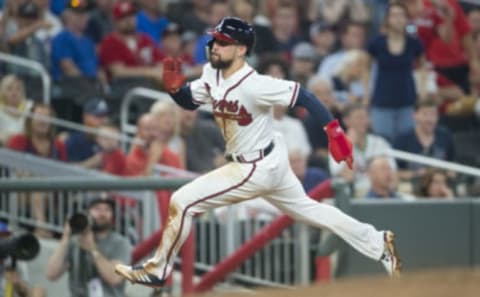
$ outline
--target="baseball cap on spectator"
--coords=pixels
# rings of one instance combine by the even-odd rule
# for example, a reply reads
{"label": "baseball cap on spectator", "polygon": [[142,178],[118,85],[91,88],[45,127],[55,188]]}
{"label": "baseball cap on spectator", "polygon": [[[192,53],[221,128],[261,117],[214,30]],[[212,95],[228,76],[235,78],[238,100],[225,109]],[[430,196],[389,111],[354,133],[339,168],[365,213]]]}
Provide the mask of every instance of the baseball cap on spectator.
{"label": "baseball cap on spectator", "polygon": [[134,2],[121,0],[117,2],[113,5],[112,12],[113,17],[115,20],[119,20],[128,16],[131,16],[135,14],[137,10],[135,4],[133,3]]}
{"label": "baseball cap on spectator", "polygon": [[109,197],[95,196],[88,200],[88,206],[87,208],[89,209],[94,206],[103,203],[109,205],[114,212],[115,208],[115,201],[111,198]]}
{"label": "baseball cap on spectator", "polygon": [[181,36],[181,35],[183,31],[181,27],[176,23],[172,22],[167,25],[162,34],[162,38],[164,38],[170,35],[177,35]]}
{"label": "baseball cap on spectator", "polygon": [[83,108],[83,112],[87,114],[93,115],[98,117],[107,116],[109,112],[109,109],[107,104],[105,100],[100,98],[90,98],[85,104]]}
{"label": "baseball cap on spectator", "polygon": [[31,2],[26,2],[19,6],[18,13],[19,17],[31,19],[35,19],[39,17],[40,13],[38,6],[35,3]]}
{"label": "baseball cap on spectator", "polygon": [[305,42],[301,42],[295,46],[292,52],[292,55],[294,59],[308,60],[315,60],[316,58],[316,52],[314,47],[309,43]]}
{"label": "baseball cap on spectator", "polygon": [[93,4],[91,0],[69,0],[66,8],[74,12],[79,13],[86,13],[93,9]]}

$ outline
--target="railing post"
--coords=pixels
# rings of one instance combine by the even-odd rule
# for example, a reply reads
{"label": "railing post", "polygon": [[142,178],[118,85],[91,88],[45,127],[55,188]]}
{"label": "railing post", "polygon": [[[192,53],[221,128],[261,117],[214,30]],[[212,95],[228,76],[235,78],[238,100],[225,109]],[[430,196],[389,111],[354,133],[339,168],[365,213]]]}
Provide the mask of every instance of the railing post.
{"label": "railing post", "polygon": [[310,268],[311,262],[310,257],[309,226],[302,224],[297,224],[296,229],[297,227],[298,234],[297,238],[298,242],[297,247],[297,256],[298,262],[297,266],[296,266],[298,270],[296,274],[296,282],[301,285],[308,285],[310,282]]}

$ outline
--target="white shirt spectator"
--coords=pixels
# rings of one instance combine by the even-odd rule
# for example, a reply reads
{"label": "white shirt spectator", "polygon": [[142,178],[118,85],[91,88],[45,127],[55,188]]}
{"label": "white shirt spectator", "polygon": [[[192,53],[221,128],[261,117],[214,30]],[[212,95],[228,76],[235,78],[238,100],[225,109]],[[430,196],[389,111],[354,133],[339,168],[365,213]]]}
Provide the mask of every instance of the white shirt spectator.
{"label": "white shirt spectator", "polygon": [[[354,158],[354,164],[355,176],[354,178],[355,196],[362,196],[367,192],[370,187],[369,178],[367,174],[367,166],[370,159],[377,156],[387,155],[391,147],[388,142],[381,137],[371,134],[366,134],[366,145],[364,151],[354,145],[354,150],[353,154]],[[329,155],[329,168],[332,176],[338,176],[345,167],[345,162],[338,163]],[[396,163],[393,158],[389,158],[392,168],[396,169]]]}
{"label": "white shirt spectator", "polygon": [[[295,145],[295,148],[300,149],[302,154],[306,155],[310,155],[312,149],[311,148],[306,131],[300,120],[284,115],[280,120],[276,119],[274,121],[274,126],[275,130],[281,133],[284,139],[288,139],[287,146],[289,153],[292,149],[291,145]],[[324,133],[320,131],[319,133]]]}

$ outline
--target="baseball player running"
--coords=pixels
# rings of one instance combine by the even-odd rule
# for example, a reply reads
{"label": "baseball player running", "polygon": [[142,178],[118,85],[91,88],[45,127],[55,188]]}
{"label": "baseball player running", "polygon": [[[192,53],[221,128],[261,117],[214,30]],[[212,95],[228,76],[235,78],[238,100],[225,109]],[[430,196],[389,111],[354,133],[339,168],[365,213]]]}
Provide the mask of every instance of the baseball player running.
{"label": "baseball player running", "polygon": [[214,208],[244,201],[261,196],[290,216],[311,225],[331,230],[364,255],[382,263],[390,275],[399,275],[401,266],[394,242],[394,234],[390,231],[378,231],[372,225],[360,222],[332,206],[317,202],[308,197],[290,167],[284,140],[273,131],[272,106],[279,105],[291,107],[302,106],[312,113],[328,136],[330,153],[337,162],[345,161],[351,169],[353,164],[352,145],[337,121],[316,97],[301,87],[297,82],[277,79],[259,74],[245,61],[245,57],[251,52],[255,38],[255,32],[249,24],[238,18],[226,17],[210,32],[212,39],[208,44],[209,62],[204,66],[202,76],[188,85],[184,85],[180,62],[168,57],[164,62],[163,78],[165,87],[175,102],[183,108],[193,110],[204,104],[211,104],[214,116],[226,142],[226,154],[227,164],[204,175],[183,186],[173,194],[169,207],[169,218],[159,245],[153,258],[138,266],[116,265],[116,272],[132,282],[156,288],[162,287],[173,268],[173,260],[190,231],[193,216]]}

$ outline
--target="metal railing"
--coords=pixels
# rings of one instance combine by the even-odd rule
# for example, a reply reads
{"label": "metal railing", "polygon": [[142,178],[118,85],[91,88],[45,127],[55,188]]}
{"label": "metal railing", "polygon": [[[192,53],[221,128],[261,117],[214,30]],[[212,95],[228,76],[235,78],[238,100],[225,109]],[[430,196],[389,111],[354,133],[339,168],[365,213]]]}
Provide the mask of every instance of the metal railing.
{"label": "metal railing", "polygon": [[38,62],[28,59],[21,57],[0,52],[0,60],[5,62],[15,64],[27,68],[31,69],[39,73],[41,77],[42,83],[43,89],[42,87],[43,93],[43,102],[47,104],[51,103],[50,102],[51,90],[51,79],[49,74],[43,65]]}
{"label": "metal railing", "polygon": [[[9,220],[11,224],[29,227],[39,227],[50,231],[61,232],[65,221],[72,213],[83,210],[88,197],[109,191],[120,201],[126,201],[116,204],[116,229],[128,237],[134,242],[138,242],[147,237],[160,227],[160,221],[154,189],[176,189],[191,179],[172,179],[155,177],[141,178],[122,178],[77,167],[61,162],[0,148],[0,218]],[[243,264],[241,268],[231,275],[229,279],[253,285],[266,285],[270,286],[291,285],[301,282],[305,283],[311,276],[304,271],[310,272],[311,259],[299,262],[293,259],[301,259],[305,250],[310,246],[310,230],[299,225],[293,228],[283,236],[274,241],[251,259]],[[230,207],[226,222],[220,222],[213,211],[195,219],[196,243],[196,253],[197,259],[195,266],[198,271],[208,271],[222,259],[237,249],[263,226],[266,222],[259,219],[239,220],[234,214],[236,208]],[[32,208],[27,197],[24,193],[44,193],[43,198],[46,211],[46,220],[41,224],[32,215]],[[35,177],[18,178],[16,173],[27,171]]]}
{"label": "metal railing", "polygon": [[[95,195],[104,195],[105,186],[101,186],[107,181],[122,181],[121,178],[96,171],[90,170],[53,160],[41,158],[36,156],[0,148],[0,194],[0,217],[8,220],[13,224],[21,224],[31,228],[40,228],[54,232],[61,232],[66,219],[75,212],[84,208],[88,199]],[[132,239],[132,242],[137,242],[150,235],[159,227],[158,208],[155,197],[155,192],[142,189],[134,191],[128,191],[116,190],[109,193],[118,201],[116,212],[116,229],[121,230]],[[84,183],[89,179],[94,181],[100,186],[85,188]],[[80,186],[76,187],[61,180],[74,178]],[[40,208],[35,209],[34,200],[40,201]],[[19,186],[15,187],[15,183],[20,183],[22,191],[18,192]],[[35,217],[40,212],[45,218]],[[36,182],[44,187],[35,187]],[[128,190],[132,187],[124,188]],[[27,191],[31,195],[26,195]]]}

